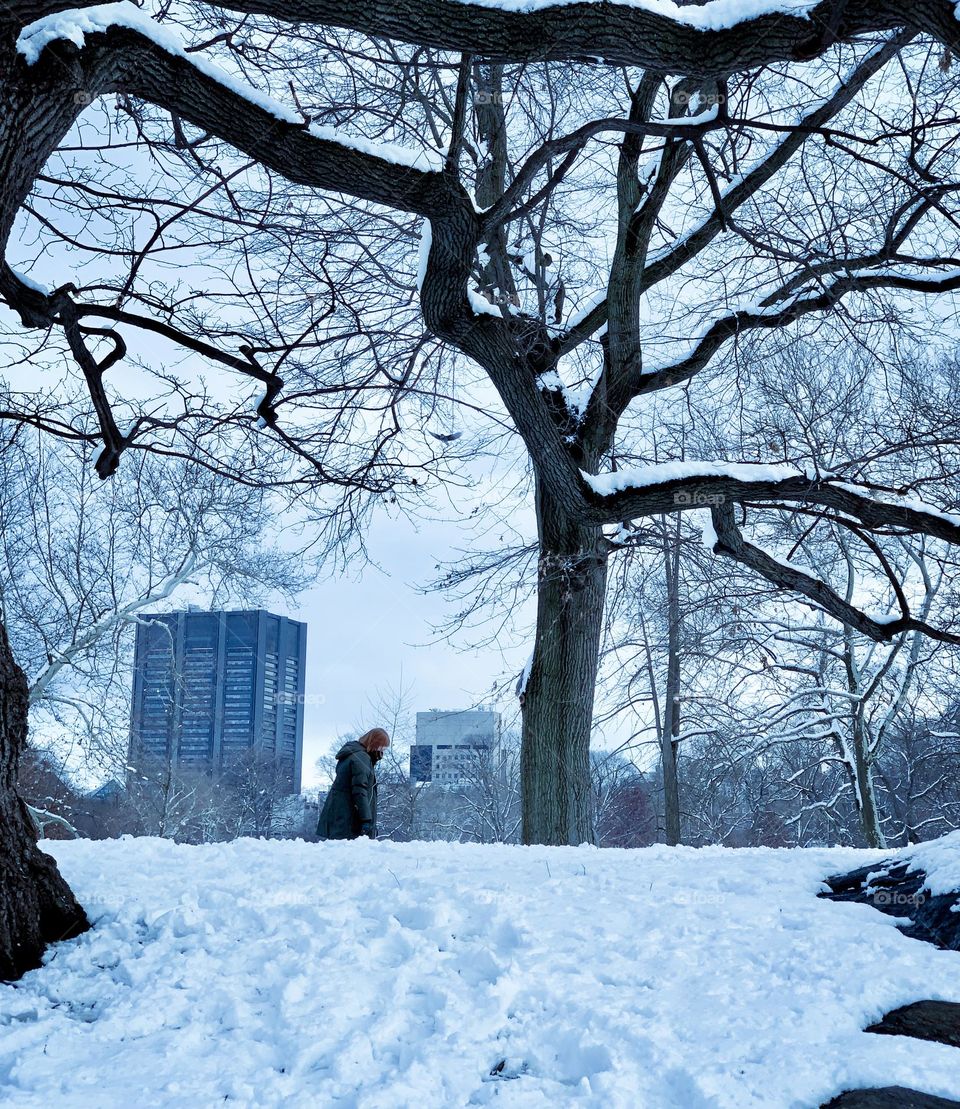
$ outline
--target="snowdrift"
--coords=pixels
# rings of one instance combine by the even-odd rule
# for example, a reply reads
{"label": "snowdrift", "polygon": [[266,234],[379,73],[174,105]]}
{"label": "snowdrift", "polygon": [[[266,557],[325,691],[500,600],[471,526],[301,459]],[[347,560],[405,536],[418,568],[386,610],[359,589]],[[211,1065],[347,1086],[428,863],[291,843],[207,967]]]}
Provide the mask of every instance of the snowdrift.
{"label": "snowdrift", "polygon": [[[341,844],[251,841],[191,848],[151,839],[49,845],[95,924],[93,932],[53,948],[46,966],[0,989],[0,1103],[7,1107],[296,1107],[609,1106],[633,1109],[773,1109],[817,1106],[845,1088],[899,1085],[960,1099],[958,1048],[862,1031],[890,1010],[918,999],[960,1001],[960,955],[905,937],[892,918],[866,905],[818,900],[824,877],[868,864],[890,853],[831,850],[650,849],[634,851],[357,842]],[[939,887],[960,886],[960,836],[953,836],[928,861]]]}

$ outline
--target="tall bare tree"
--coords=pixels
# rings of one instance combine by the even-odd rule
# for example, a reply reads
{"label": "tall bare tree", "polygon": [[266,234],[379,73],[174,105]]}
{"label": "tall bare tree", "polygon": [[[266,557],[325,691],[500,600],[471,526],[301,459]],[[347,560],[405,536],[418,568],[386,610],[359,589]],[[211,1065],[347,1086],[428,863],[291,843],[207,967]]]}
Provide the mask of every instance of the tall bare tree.
{"label": "tall bare tree", "polygon": [[[31,338],[21,340],[23,365],[62,365],[88,390],[93,421],[63,420],[54,389],[11,388],[3,417],[99,446],[95,468],[109,478],[125,453],[149,449],[195,457],[243,481],[281,481],[292,493],[323,488],[314,515],[341,537],[372,501],[408,498],[422,479],[456,478],[445,431],[435,454],[405,448],[403,399],[430,390],[429,413],[443,372],[484,373],[523,442],[534,476],[539,548],[537,634],[523,702],[523,834],[526,842],[577,843],[593,836],[588,749],[610,544],[603,528],[712,501],[716,550],[878,640],[914,630],[949,636],[908,609],[882,623],[847,602],[840,591],[762,550],[743,530],[747,513],[811,511],[848,518],[864,533],[894,529],[956,544],[960,522],[912,496],[919,489],[948,506],[953,495],[936,466],[881,489],[862,465],[810,473],[771,449],[762,465],[752,457],[604,474],[648,398],[734,364],[732,349],[748,337],[832,316],[863,334],[894,316],[883,294],[946,294],[960,286],[954,255],[957,123],[949,58],[959,39],[954,7],[945,0],[896,5],[868,0],[827,0],[790,15],[777,2],[738,21],[712,3],[656,7],[576,3],[523,10],[432,0],[420,3],[236,0],[226,8],[185,0],[148,14],[125,4],[64,14],[58,0],[13,0],[0,15],[0,294]],[[12,709],[0,741],[2,875],[12,908],[0,933],[0,975],[31,966],[61,925],[37,929],[37,902],[69,904],[54,868],[30,846],[12,780],[22,734],[18,672],[7,651],[2,662]],[[213,278],[200,286],[159,276],[199,228]],[[78,210],[94,227],[103,211],[126,244],[113,255],[85,237]],[[49,246],[59,277],[49,290],[20,275]],[[368,270],[380,276],[360,312],[338,285],[364,284]],[[116,367],[126,358],[149,370],[121,389]],[[77,250],[116,272],[71,273]],[[198,382],[189,359],[216,366],[220,388]],[[415,303],[426,329],[455,359],[436,354],[412,323]],[[424,221],[415,301],[411,228]],[[360,105],[349,88],[376,90]],[[172,358],[146,354],[159,341]],[[265,427],[256,441],[250,407]],[[143,199],[162,180],[157,205]]]}

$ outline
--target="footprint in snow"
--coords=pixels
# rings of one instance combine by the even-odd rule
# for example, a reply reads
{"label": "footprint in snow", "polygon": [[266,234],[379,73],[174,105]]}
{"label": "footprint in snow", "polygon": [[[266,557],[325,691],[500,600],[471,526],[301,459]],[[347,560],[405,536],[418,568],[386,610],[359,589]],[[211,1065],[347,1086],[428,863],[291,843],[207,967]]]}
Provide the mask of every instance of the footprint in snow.
{"label": "footprint in snow", "polygon": [[436,922],[436,914],[430,907],[421,905],[398,906],[391,915],[405,928],[421,931],[433,926]]}

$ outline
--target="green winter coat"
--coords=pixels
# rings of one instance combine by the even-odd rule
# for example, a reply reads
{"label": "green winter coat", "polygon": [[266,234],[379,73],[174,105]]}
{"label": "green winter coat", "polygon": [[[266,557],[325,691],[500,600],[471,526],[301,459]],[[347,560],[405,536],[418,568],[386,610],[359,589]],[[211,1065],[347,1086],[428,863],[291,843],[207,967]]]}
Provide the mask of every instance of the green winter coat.
{"label": "green winter coat", "polygon": [[343,746],[337,755],[337,768],[334,782],[326,798],[318,821],[317,834],[322,839],[351,839],[361,837],[363,824],[370,824],[370,838],[377,838],[377,784],[372,760],[366,750],[357,741],[350,741]]}

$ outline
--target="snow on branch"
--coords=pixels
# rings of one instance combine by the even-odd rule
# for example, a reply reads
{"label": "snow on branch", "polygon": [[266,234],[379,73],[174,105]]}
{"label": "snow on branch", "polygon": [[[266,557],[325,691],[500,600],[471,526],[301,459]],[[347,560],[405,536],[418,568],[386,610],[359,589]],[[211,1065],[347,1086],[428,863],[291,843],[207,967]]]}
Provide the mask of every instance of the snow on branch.
{"label": "snow on branch", "polygon": [[[774,14],[808,18],[810,13],[817,5],[815,0],[711,0],[695,5],[677,3],[673,0],[610,0],[614,4],[622,4],[650,14],[655,14],[682,26],[704,31],[727,30],[745,22]],[[458,0],[458,2],[501,11],[523,13],[551,10],[570,5],[575,0]]]}
{"label": "snow on branch", "polygon": [[910,630],[939,641],[960,644],[960,635],[929,625],[925,608],[921,618],[913,616],[897,583],[891,580],[901,611],[899,615],[868,613],[856,608],[810,571],[778,557],[745,539],[735,520],[735,506],[804,502],[825,506],[869,530],[895,530],[930,536],[960,547],[960,515],[944,512],[919,500],[874,486],[841,481],[829,475],[814,475],[786,465],[693,461],[648,465],[601,475],[581,474],[589,503],[587,514],[593,523],[602,525],[649,515],[710,508],[711,519],[704,527],[704,540],[715,553],[725,555],[750,568],[777,586],[805,596],[836,619],[878,642],[890,641]]}
{"label": "snow on branch", "polygon": [[[778,464],[772,465],[710,461],[673,461],[663,463],[647,464],[598,475],[583,474],[587,483],[597,494],[608,495],[625,490],[639,490],[670,482],[701,478],[729,477],[744,482],[775,482],[805,476],[803,472],[790,465]],[[701,507],[712,502],[702,494],[698,497],[681,491],[676,504],[691,507]]]}
{"label": "snow on branch", "polygon": [[414,5],[401,0],[274,0],[232,0],[226,7],[237,12],[266,15],[281,20],[334,26],[436,48],[479,55],[489,60],[518,62],[594,58],[611,64],[641,66],[657,73],[717,78],[777,61],[803,61],[819,55],[839,41],[900,28],[930,34],[949,46],[957,46],[960,30],[952,0],[917,0],[901,5],[878,4],[875,0],[713,0],[690,5],[670,0],[613,0],[604,4],[571,0],[420,0]]}
{"label": "snow on branch", "polygon": [[587,513],[592,523],[611,524],[627,519],[668,512],[712,508],[728,503],[800,501],[822,505],[841,512],[870,528],[898,528],[912,534],[925,534],[960,546],[960,515],[943,511],[920,500],[881,487],[840,480],[829,474],[817,474],[788,465],[713,461],[678,461],[634,467],[596,476],[580,471],[591,507]]}
{"label": "snow on branch", "polygon": [[179,586],[189,581],[197,568],[198,562],[195,554],[191,552],[177,569],[158,582],[154,588],[128,602],[108,611],[82,634],[50,655],[47,665],[29,681],[29,702],[31,706],[48,696],[49,687],[63,669],[69,666],[120,624],[136,621],[137,615],[142,610],[170,597]]}
{"label": "snow on branch", "polygon": [[758,304],[749,304],[706,324],[689,352],[681,358],[644,372],[638,380],[637,396],[688,381],[708,366],[715,354],[731,339],[751,330],[780,328],[812,313],[829,311],[849,293],[881,289],[892,289],[933,294],[960,290],[960,269],[951,268],[938,273],[929,271],[943,266],[939,259],[932,259],[925,265],[920,259],[911,271],[875,266],[858,273],[848,260],[844,266],[850,271],[804,296],[801,291],[787,296],[785,288],[771,294]]}
{"label": "snow on branch", "polygon": [[50,824],[61,828],[76,839],[82,838],[76,828],[65,818],[48,810],[25,804],[28,812],[40,839],[46,838],[46,829]]}
{"label": "snow on branch", "polygon": [[28,65],[34,65],[39,59],[44,48],[52,42],[63,40],[69,41],[79,48],[84,47],[86,35],[105,31],[112,26],[122,26],[139,31],[170,53],[184,55],[183,43],[176,34],[153,21],[147,13],[126,1],[91,7],[70,9],[41,17],[22,30],[17,41],[17,50],[25,59]]}
{"label": "snow on branch", "polygon": [[[919,498],[903,496],[891,492],[883,491],[882,501],[874,498],[875,503],[906,510],[911,513],[916,513],[943,523],[950,529],[960,529],[960,514],[943,512]],[[854,484],[840,481],[831,481],[831,487],[848,493],[855,497],[860,498],[871,495],[868,491]]]}
{"label": "snow on branch", "polygon": [[[419,179],[408,174],[437,173],[443,166],[443,154],[427,146],[416,152],[390,143],[378,143],[318,124],[305,125],[299,113],[220,68],[200,54],[187,53],[180,37],[129,2],[121,2],[49,14],[24,27],[17,40],[17,49],[29,67],[38,63],[46,47],[58,41],[69,41],[82,51],[88,46],[87,36],[126,33],[115,41],[125,52],[138,49],[149,53],[154,66],[133,66],[129,80],[113,84],[163,107],[177,110],[188,120],[215,133],[295,181],[326,187],[403,209],[400,196],[410,192]],[[352,180],[351,167],[367,173],[367,188]],[[314,149],[309,159],[291,147],[294,134],[300,142],[295,145]],[[376,178],[394,177],[388,197]],[[154,64],[165,59],[174,66],[165,73],[156,71]],[[285,158],[271,158],[269,151],[279,145],[285,147]],[[313,163],[314,171],[297,174],[298,163]],[[95,86],[87,91],[92,95],[100,92]],[[401,167],[406,173],[396,174],[396,167]]]}

